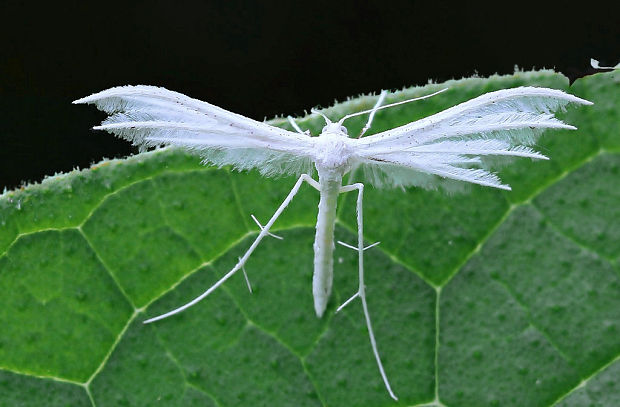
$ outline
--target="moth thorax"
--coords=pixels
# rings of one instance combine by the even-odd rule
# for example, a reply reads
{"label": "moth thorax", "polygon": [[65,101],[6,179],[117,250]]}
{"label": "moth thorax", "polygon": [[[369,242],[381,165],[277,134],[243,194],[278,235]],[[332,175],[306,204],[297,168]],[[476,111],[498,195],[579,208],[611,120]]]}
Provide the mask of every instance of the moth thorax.
{"label": "moth thorax", "polygon": [[316,139],[314,155],[315,155],[315,163],[319,166],[327,168],[338,168],[347,166],[352,155],[352,150],[350,144],[350,139],[344,135],[324,132]]}

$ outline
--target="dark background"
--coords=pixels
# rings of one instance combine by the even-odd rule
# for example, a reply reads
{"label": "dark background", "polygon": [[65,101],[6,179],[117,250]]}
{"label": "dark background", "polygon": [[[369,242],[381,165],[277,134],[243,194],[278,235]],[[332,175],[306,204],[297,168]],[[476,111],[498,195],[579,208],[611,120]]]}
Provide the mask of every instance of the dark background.
{"label": "dark background", "polygon": [[92,107],[70,105],[72,100],[120,84],[154,84],[181,92],[259,120],[279,114],[299,114],[316,104],[326,106],[352,95],[390,89],[467,76],[512,73],[516,64],[522,69],[554,68],[574,79],[595,72],[589,65],[590,56],[609,66],[618,62],[620,31],[617,14],[605,2],[540,2],[534,3],[499,1],[491,3],[412,1],[303,2],[229,1],[185,2],[168,0],[143,2],[33,2],[1,1],[0,13],[0,187],[14,188],[24,182],[40,181],[43,176],[90,165],[104,157],[123,157],[135,151],[129,144],[106,133],[88,130],[105,116]]}

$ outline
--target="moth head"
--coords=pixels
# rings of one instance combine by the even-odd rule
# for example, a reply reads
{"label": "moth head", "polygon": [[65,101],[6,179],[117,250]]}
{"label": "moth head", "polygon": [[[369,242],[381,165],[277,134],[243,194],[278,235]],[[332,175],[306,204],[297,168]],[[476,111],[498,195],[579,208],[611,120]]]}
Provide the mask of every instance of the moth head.
{"label": "moth head", "polygon": [[323,133],[328,133],[346,136],[348,135],[348,131],[347,128],[338,122],[336,123],[329,122],[323,127],[322,132]]}
{"label": "moth head", "polygon": [[322,116],[326,123],[322,130],[322,134],[327,133],[345,136],[348,136],[348,131],[346,127],[342,125],[342,120],[335,123],[330,120],[327,116],[322,113],[318,111],[313,109],[312,113],[318,114]]}

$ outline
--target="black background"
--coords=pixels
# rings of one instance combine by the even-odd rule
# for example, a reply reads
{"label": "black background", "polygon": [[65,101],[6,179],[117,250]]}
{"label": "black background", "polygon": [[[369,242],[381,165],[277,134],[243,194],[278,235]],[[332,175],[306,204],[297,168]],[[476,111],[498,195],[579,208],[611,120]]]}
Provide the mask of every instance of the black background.
{"label": "black background", "polygon": [[282,113],[299,115],[312,106],[326,106],[352,95],[421,84],[479,74],[512,73],[516,64],[522,69],[554,68],[574,79],[595,72],[589,65],[590,56],[609,66],[619,60],[620,23],[609,2],[540,2],[534,3],[498,1],[492,3],[391,1],[281,2],[220,1],[188,2],[168,0],[144,2],[33,2],[1,1],[0,15],[0,187],[14,188],[23,182],[39,181],[46,175],[90,165],[104,157],[123,157],[134,151],[129,144],[106,133],[88,130],[105,116],[93,107],[70,105],[72,100],[115,85],[148,84],[163,86],[259,120]]}

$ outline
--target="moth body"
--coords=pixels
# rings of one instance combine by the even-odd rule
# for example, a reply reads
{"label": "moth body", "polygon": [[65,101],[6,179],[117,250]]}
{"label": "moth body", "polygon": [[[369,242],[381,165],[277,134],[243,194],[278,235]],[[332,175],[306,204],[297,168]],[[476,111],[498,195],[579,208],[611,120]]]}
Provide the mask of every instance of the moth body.
{"label": "moth body", "polygon": [[347,129],[339,123],[328,122],[316,140],[315,158],[314,162],[318,173],[320,189],[319,188],[320,197],[319,201],[315,240],[313,247],[314,251],[314,261],[313,284],[312,289],[315,312],[318,317],[322,317],[325,310],[331,293],[333,278],[333,253],[335,248],[334,237],[338,196],[341,192],[343,175],[350,170],[350,162],[354,154],[354,139],[348,138]]}
{"label": "moth body", "polygon": [[335,246],[334,241],[334,232],[336,219],[337,201],[342,185],[342,178],[344,174],[344,169],[339,167],[333,168],[327,168],[317,165],[320,187],[319,191],[320,195],[314,245],[314,266],[312,290],[316,315],[320,318],[324,312],[330,296],[331,292],[333,277],[333,254]]}

